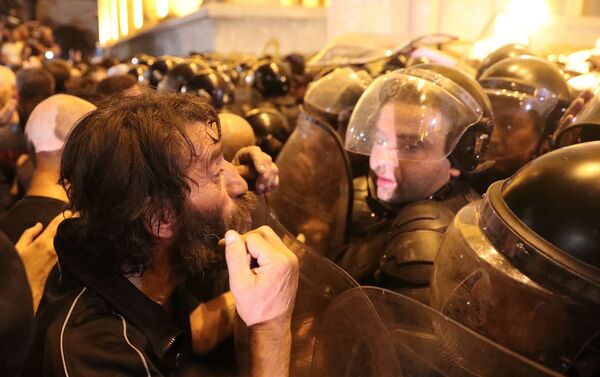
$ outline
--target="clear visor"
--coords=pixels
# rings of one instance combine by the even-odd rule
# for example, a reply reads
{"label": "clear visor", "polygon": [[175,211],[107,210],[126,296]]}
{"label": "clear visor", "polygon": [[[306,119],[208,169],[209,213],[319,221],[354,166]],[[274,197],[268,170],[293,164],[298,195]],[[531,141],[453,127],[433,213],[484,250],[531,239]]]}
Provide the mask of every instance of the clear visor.
{"label": "clear visor", "polygon": [[452,151],[467,128],[479,121],[482,116],[482,109],[469,93],[449,79],[430,71],[414,68],[395,71],[380,77],[374,81],[360,98],[352,114],[346,135],[345,146],[348,151],[364,155],[385,154],[396,156],[400,160],[437,161],[447,157]]}
{"label": "clear visor", "polygon": [[524,163],[530,160],[536,151],[541,138],[547,125],[546,119],[558,103],[558,98],[551,92],[544,89],[538,90],[528,86],[521,85],[517,87],[502,88],[488,88],[484,90],[490,99],[494,114],[494,127],[490,139],[490,144],[484,156],[484,160],[502,161],[522,157]]}
{"label": "clear visor", "polygon": [[362,94],[367,88],[372,81],[371,76],[365,71],[359,71],[357,72],[350,68],[339,68],[310,84],[304,98],[304,104],[316,109],[321,112],[328,114],[337,114],[349,107],[354,106]]}
{"label": "clear visor", "polygon": [[576,117],[570,125],[557,135],[556,142],[556,146],[557,148],[580,143],[600,140],[600,90],[598,90],[593,98],[587,103],[583,109]]}
{"label": "clear visor", "polygon": [[584,349],[591,335],[598,332],[597,310],[582,302],[544,288],[517,269],[506,256],[533,254],[525,242],[512,236],[495,212],[482,210],[487,204],[486,200],[467,205],[461,210],[447,231],[437,257],[432,278],[431,299],[432,307],[492,340],[526,357],[557,370],[564,371],[564,366],[575,363],[580,351]]}

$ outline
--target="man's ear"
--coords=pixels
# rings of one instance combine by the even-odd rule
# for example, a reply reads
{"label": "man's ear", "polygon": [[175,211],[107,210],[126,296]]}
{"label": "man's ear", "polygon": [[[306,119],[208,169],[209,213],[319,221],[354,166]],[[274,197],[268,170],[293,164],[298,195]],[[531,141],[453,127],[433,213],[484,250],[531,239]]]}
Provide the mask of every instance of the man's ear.
{"label": "man's ear", "polygon": [[176,229],[176,217],[173,210],[169,209],[170,210],[154,211],[149,211],[146,216],[145,224],[147,231],[151,233],[154,237],[162,239],[167,239],[171,238],[175,235]]}
{"label": "man's ear", "polygon": [[459,177],[461,175],[461,171],[458,169],[452,167],[451,169],[450,167],[450,176],[453,178]]}

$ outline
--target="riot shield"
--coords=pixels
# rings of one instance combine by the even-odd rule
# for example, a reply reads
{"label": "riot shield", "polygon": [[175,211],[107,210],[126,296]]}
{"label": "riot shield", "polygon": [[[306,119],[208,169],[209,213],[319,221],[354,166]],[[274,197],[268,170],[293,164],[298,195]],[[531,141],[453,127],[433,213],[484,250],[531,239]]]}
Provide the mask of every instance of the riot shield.
{"label": "riot shield", "polygon": [[391,56],[396,52],[400,51],[406,44],[399,44],[394,40],[382,35],[363,33],[350,33],[341,35],[335,38],[307,62],[308,68],[335,66],[342,66],[354,64],[360,65],[387,58]]}
{"label": "riot shield", "polygon": [[338,134],[326,123],[302,111],[296,128],[282,149],[276,161],[279,168],[280,186],[268,196],[268,202],[277,218],[286,229],[303,240],[307,245],[328,258],[333,260],[340,247],[346,242],[352,208],[352,181],[348,158]]}
{"label": "riot shield", "polygon": [[407,297],[384,289],[372,287],[361,287],[345,291],[330,305],[321,318],[310,376],[317,377],[384,377],[474,376],[557,376],[560,375],[512,352],[470,330],[429,307]]}
{"label": "riot shield", "polygon": [[[290,360],[290,377],[304,377],[309,375],[318,325],[325,310],[340,293],[359,285],[348,274],[333,263],[300,242],[281,225],[263,202],[258,207],[253,216],[254,226],[269,225],[283,241],[286,246],[295,253],[298,258],[300,271],[298,288],[291,322],[292,346]],[[238,360],[243,375],[247,375],[249,360],[246,330],[239,322],[236,331],[236,344]]]}

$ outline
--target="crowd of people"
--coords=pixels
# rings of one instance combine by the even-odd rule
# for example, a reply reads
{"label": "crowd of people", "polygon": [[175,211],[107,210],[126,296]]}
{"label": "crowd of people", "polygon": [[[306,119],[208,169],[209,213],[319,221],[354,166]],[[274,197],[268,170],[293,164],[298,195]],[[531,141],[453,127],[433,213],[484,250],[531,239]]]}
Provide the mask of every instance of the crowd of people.
{"label": "crowd of people", "polygon": [[[389,316],[410,317],[404,306],[457,324],[464,340],[479,334],[509,361],[498,371],[481,366],[481,355],[465,353],[451,363],[462,364],[462,373],[451,370],[445,358],[402,363],[396,368],[445,375],[514,375],[526,370],[537,375],[593,376],[600,372],[600,257],[600,220],[596,215],[600,173],[600,94],[568,86],[568,78],[576,75],[555,59],[536,56],[526,45],[504,45],[479,63],[465,61],[419,39],[401,49],[361,61],[342,48],[319,54],[325,60],[294,53],[284,57],[192,52],[187,56],[153,56],[141,53],[127,59],[91,56],[94,48],[73,29],[55,29],[7,15],[0,24],[0,255],[4,278],[0,285],[2,310],[0,374],[19,376],[119,375],[132,376],[211,375],[206,368],[235,331],[249,354],[247,373],[252,376],[308,375],[298,362],[315,359],[312,375],[387,375],[367,361],[358,368],[352,358],[367,358],[384,349],[382,336],[403,345],[393,352],[399,360],[416,357],[399,332],[385,331],[376,338],[345,338],[343,347],[318,335],[362,328],[344,316],[331,331],[316,308],[309,320],[293,311],[297,296],[306,299],[305,284],[317,285],[330,300],[333,275],[322,279],[306,261],[306,253],[356,284],[384,288],[387,302],[372,301],[371,312],[385,328]],[[262,208],[281,229],[269,227],[256,218]],[[359,308],[343,302],[331,308],[353,312]],[[228,353],[228,373],[242,373]],[[453,352],[467,345],[454,338]],[[236,330],[241,318],[247,332]]]}

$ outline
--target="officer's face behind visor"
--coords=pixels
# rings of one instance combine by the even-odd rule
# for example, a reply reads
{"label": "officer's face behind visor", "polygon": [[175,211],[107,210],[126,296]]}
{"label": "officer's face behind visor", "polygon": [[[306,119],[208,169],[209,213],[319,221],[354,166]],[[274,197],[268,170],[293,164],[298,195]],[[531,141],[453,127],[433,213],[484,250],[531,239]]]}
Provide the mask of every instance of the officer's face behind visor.
{"label": "officer's face behind visor", "polygon": [[[425,199],[433,194],[443,186],[450,178],[450,163],[446,157],[446,137],[445,122],[442,114],[421,106],[396,102],[390,102],[382,107],[377,121],[375,133],[370,155],[370,166],[376,176],[377,196],[380,200],[390,203],[399,203]],[[438,132],[431,132],[434,128]]]}
{"label": "officer's face behind visor", "polygon": [[447,157],[457,144],[467,127],[477,122],[481,117],[481,108],[477,103],[466,91],[450,80],[433,72],[417,69],[406,69],[392,72],[378,78],[368,88],[359,100],[352,114],[346,135],[345,147],[349,151],[370,156],[370,166],[376,175],[378,188],[377,195],[380,200],[394,204],[426,199],[437,191],[449,180],[451,169]]}

